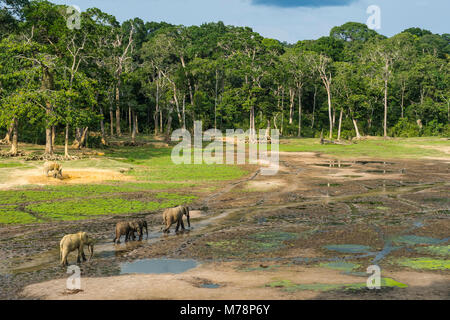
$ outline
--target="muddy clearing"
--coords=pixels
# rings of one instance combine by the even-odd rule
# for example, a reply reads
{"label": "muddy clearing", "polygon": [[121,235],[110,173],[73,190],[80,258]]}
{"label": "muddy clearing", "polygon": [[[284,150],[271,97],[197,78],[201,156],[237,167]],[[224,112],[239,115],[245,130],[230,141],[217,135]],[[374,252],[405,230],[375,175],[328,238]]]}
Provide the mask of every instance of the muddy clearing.
{"label": "muddy clearing", "polygon": [[[308,153],[281,153],[281,171],[275,176],[262,176],[255,171],[238,183],[232,182],[193,204],[192,230],[164,237],[160,231],[162,220],[160,213],[145,216],[149,224],[149,239],[118,245],[112,243],[114,226],[122,217],[106,217],[83,221],[0,228],[0,299],[302,299],[450,299],[449,247],[450,233],[449,161],[429,160],[409,160],[379,161],[373,158],[354,161],[340,161]],[[82,264],[82,290],[71,294],[66,293],[67,271],[58,265],[58,244],[62,234],[80,231],[89,232],[98,240],[92,262]],[[382,290],[366,289],[367,268],[375,263],[382,268]],[[123,267],[143,260],[140,273],[149,273],[145,261],[162,258],[158,273],[149,274],[128,274]],[[163,265],[174,261],[191,261],[193,267],[177,274],[177,266]],[[68,262],[76,262],[73,253]]]}

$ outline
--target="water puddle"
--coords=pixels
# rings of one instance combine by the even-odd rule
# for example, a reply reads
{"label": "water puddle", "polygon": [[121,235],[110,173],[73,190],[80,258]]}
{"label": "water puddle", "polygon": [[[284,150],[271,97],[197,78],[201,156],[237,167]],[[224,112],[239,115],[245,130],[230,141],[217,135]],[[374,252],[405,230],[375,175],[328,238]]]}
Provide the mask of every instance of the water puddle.
{"label": "water puddle", "polygon": [[210,284],[203,284],[199,287],[203,288],[212,289],[217,289],[221,287],[219,284],[216,284],[212,283]]}
{"label": "water puddle", "polygon": [[324,246],[325,249],[342,253],[369,253],[371,248],[367,246],[350,244],[345,244],[343,245],[330,245]]}
{"label": "water puddle", "polygon": [[191,269],[195,268],[199,265],[197,261],[193,260],[187,260],[165,259],[146,259],[128,263],[123,263],[121,266],[121,270],[120,274],[178,274],[183,273]]}
{"label": "water puddle", "polygon": [[413,235],[402,235],[391,240],[396,243],[400,243],[413,246],[416,245],[435,245],[444,243],[449,241],[450,239],[450,238],[442,239],[438,239],[430,237],[425,237]]}

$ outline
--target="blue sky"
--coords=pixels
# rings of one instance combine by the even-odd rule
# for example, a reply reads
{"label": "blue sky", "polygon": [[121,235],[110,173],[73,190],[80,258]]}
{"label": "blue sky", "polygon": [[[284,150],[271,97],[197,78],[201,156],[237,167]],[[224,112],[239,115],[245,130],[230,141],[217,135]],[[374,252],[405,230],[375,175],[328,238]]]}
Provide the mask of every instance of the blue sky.
{"label": "blue sky", "polygon": [[315,0],[49,0],[55,3],[79,6],[83,10],[92,7],[97,7],[108,13],[115,15],[121,21],[138,16],[145,21],[165,21],[173,24],[194,25],[199,25],[205,22],[213,22],[222,21],[227,25],[249,26],[264,36],[293,43],[299,40],[312,39],[327,35],[332,27],[351,21],[364,23],[368,20],[367,8],[371,5],[378,5],[381,10],[381,29],[377,31],[387,36],[391,36],[410,27],[418,27],[430,30],[435,33],[450,33],[450,20],[448,16],[450,9],[450,0],[325,0],[321,1]]}

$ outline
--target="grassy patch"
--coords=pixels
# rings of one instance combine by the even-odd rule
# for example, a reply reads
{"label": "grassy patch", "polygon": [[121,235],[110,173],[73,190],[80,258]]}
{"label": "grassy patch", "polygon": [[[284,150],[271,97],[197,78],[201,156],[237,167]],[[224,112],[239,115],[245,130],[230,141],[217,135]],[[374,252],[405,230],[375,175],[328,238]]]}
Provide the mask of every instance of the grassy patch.
{"label": "grassy patch", "polygon": [[0,169],[5,168],[10,168],[21,167],[25,167],[27,166],[21,163],[15,162],[0,162]]}
{"label": "grassy patch", "polygon": [[349,262],[331,262],[327,263],[321,263],[320,266],[326,268],[336,270],[349,272],[359,268],[361,266],[360,265]]}
{"label": "grassy patch", "polygon": [[[447,153],[436,150],[441,146],[448,146],[448,141],[437,138],[415,138],[413,139],[389,139],[391,140],[378,139],[362,141],[358,141],[357,144],[349,145],[321,145],[318,139],[295,139],[283,140],[280,146],[280,151],[287,152],[316,152],[335,155],[335,156],[345,158],[365,157],[382,158],[386,159],[393,158],[418,158],[434,156],[437,157],[448,157]],[[430,149],[422,147],[427,146],[434,147]]]}
{"label": "grassy patch", "polygon": [[404,258],[406,259],[400,259],[396,261],[396,264],[414,269],[423,270],[449,270],[450,268],[450,260],[442,260],[440,259],[424,258],[408,259]]}
{"label": "grassy patch", "polygon": [[[359,290],[367,288],[367,283],[336,284],[323,284],[319,283],[311,284],[296,284],[289,280],[273,281],[265,286],[268,287],[275,288],[279,288],[285,291],[289,292],[302,291],[322,291],[320,292],[339,290]],[[381,278],[381,287],[386,288],[391,287],[406,288],[408,285],[401,283],[389,278]]]}
{"label": "grassy patch", "polygon": [[423,253],[428,253],[433,255],[446,256],[450,256],[450,245],[446,245],[448,246],[434,246],[422,247],[416,248],[417,251]]}
{"label": "grassy patch", "polygon": [[171,157],[171,148],[155,148],[150,146],[139,148],[124,148],[111,154],[111,157],[128,164],[135,165],[134,169],[128,173],[133,176],[138,180],[145,181],[194,181],[198,182],[207,181],[220,181],[237,179],[249,173],[238,166],[228,165],[218,165],[196,164],[188,165],[182,164],[178,165],[173,163]]}
{"label": "grassy patch", "polygon": [[20,211],[18,211],[16,207],[9,207],[7,208],[0,208],[0,224],[21,224],[34,223],[39,222],[39,220],[27,213]]}
{"label": "grassy patch", "polygon": [[115,215],[139,213],[149,212],[189,203],[196,197],[192,196],[186,196],[174,194],[158,194],[156,197],[159,201],[147,201],[131,200],[120,198],[101,198],[63,201],[57,202],[48,202],[29,205],[27,209],[37,213],[44,217],[56,220],[66,220],[64,221],[79,220],[104,215]]}
{"label": "grassy patch", "polygon": [[260,253],[277,250],[285,247],[287,241],[298,239],[298,234],[286,232],[273,232],[266,232],[254,234],[240,239],[207,242],[207,244],[214,253],[221,256],[241,256],[256,253]]}

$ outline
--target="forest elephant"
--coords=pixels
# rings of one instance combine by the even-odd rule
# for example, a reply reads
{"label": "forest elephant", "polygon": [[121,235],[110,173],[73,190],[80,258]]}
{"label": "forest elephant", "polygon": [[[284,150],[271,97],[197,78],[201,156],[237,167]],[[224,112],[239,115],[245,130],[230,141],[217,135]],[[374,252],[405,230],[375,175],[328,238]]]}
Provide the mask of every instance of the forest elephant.
{"label": "forest elephant", "polygon": [[178,206],[180,207],[166,209],[163,213],[163,219],[165,226],[164,233],[168,233],[170,232],[170,228],[176,221],[177,225],[176,227],[176,231],[177,233],[181,224],[182,230],[186,230],[185,229],[183,221],[183,215],[186,215],[189,228],[190,228],[190,224],[189,207],[183,206]]}
{"label": "forest elephant", "polygon": [[62,171],[62,165],[56,162],[45,162],[44,165],[44,173],[47,177],[49,172],[53,172],[53,177],[56,178],[62,179],[63,178]]}
{"label": "forest elephant", "polygon": [[76,234],[71,234],[64,236],[60,242],[60,257],[62,266],[68,266],[68,257],[69,253],[75,250],[79,250],[78,251],[77,263],[81,263],[81,259],[86,262],[86,258],[84,252],[84,246],[87,245],[90,253],[89,261],[91,260],[94,253],[94,240],[88,236],[86,232],[80,232]]}
{"label": "forest elephant", "polygon": [[115,237],[113,241],[115,243],[120,244],[120,240],[121,236],[125,236],[125,241],[127,242],[130,238],[135,239],[134,234],[136,232],[140,233],[140,237],[142,237],[142,232],[140,232],[140,227],[137,221],[133,221],[129,222],[118,222],[116,225],[115,233]]}
{"label": "forest elephant", "polygon": [[[138,225],[139,226],[138,231],[139,237],[139,241],[141,241],[143,237],[143,232],[145,227],[145,229],[147,238],[148,240],[148,226],[146,221],[144,220],[135,220],[135,221]],[[133,240],[135,239],[134,235],[134,231],[133,234]]]}

